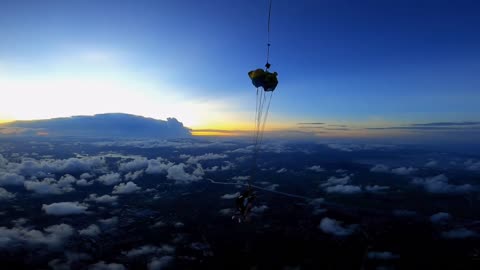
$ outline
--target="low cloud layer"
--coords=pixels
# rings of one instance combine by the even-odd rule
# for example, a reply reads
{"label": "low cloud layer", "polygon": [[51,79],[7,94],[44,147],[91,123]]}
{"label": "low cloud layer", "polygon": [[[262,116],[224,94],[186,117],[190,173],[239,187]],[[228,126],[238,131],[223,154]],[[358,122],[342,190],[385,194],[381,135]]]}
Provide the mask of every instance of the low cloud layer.
{"label": "low cloud layer", "polygon": [[85,214],[88,207],[88,206],[81,204],[78,202],[58,202],[60,203],[44,204],[43,203],[42,209],[46,214],[51,215],[55,215],[59,216],[64,215],[68,215]]}
{"label": "low cloud layer", "polygon": [[331,234],[337,236],[347,236],[353,234],[355,230],[356,226],[357,225],[343,225],[342,222],[326,217],[321,220],[319,227],[320,231],[321,229],[324,233]]}

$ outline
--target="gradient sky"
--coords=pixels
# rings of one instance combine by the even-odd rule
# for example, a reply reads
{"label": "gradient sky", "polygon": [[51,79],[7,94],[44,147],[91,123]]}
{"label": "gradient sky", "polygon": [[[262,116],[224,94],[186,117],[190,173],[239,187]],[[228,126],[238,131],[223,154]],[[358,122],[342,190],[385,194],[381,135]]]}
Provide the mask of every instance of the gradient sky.
{"label": "gradient sky", "polygon": [[[267,1],[259,0],[172,0],[168,1],[74,0],[41,1],[1,0],[0,5],[0,120],[36,119],[110,112],[123,112],[157,118],[175,117],[191,128],[200,129],[242,130],[252,127],[255,104],[255,89],[248,80],[247,71],[265,65]],[[480,1],[409,0],[389,1],[310,1],[272,0],[271,55],[272,70],[278,71],[280,83],[273,98],[270,114],[269,129],[291,129],[316,133],[320,125],[305,126],[297,123],[321,122],[332,125],[328,134],[342,136],[341,132],[352,128],[358,136],[379,132],[386,136],[421,130],[415,124],[444,122],[443,128],[459,127],[477,129],[480,118]],[[465,121],[471,124],[451,125]]]}

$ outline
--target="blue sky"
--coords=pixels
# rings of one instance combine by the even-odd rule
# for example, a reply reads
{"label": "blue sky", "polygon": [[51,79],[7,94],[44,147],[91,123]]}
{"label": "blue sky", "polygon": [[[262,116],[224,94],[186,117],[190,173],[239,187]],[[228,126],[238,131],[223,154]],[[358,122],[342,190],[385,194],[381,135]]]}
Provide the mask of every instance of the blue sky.
{"label": "blue sky", "polygon": [[[7,105],[0,109],[0,119],[31,119],[110,112],[126,112],[157,118],[176,117],[192,128],[245,129],[252,121],[255,108],[255,93],[245,73],[265,64],[267,1],[253,0],[229,1],[13,1],[0,1],[0,94]],[[303,1],[272,0],[271,55],[272,70],[278,71],[280,83],[272,102],[269,126],[277,129],[296,128],[296,122],[321,122],[346,125],[357,128],[376,127],[392,127],[417,123],[474,121],[480,119],[480,48],[480,3],[475,1]]]}

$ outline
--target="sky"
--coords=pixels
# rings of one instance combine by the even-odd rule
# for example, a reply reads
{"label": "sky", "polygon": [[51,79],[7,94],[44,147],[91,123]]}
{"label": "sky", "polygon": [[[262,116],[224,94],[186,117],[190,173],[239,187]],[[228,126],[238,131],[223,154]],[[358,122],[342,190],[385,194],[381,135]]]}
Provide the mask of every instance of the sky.
{"label": "sky", "polygon": [[[250,70],[263,67],[266,61],[268,0],[203,0],[140,1],[106,0],[47,0],[43,1],[1,0],[0,8],[0,121],[36,119],[114,112],[128,113],[161,119],[175,117],[194,130],[238,131],[252,129],[255,110],[255,90],[246,73]],[[292,134],[327,135],[332,137],[353,136],[390,137],[417,134],[449,138],[458,137],[459,131],[471,140],[479,134],[480,108],[480,34],[480,1],[407,0],[397,1],[348,1],[336,0],[314,1],[273,0],[271,18],[271,70],[278,72],[279,84],[272,99],[267,130],[290,130]]]}

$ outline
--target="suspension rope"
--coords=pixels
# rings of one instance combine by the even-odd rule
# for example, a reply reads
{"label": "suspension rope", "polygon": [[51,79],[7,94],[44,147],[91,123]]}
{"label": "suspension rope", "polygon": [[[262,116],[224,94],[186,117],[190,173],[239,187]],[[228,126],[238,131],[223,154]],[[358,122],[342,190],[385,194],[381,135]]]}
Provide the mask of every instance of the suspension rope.
{"label": "suspension rope", "polygon": [[271,44],[270,39],[270,29],[271,15],[272,1],[274,0],[270,0],[269,3],[268,14],[267,31],[267,60],[265,65],[267,72],[270,67],[271,66],[269,62],[270,52],[270,48]]}
{"label": "suspension rope", "polygon": [[278,191],[270,189],[269,189],[255,185],[239,183],[225,182],[214,181],[214,180],[209,178],[205,178],[205,179],[213,184],[226,185],[234,185],[239,186],[254,187],[255,189],[262,190],[268,192],[290,197],[302,199],[309,201],[314,200],[314,198],[312,198],[305,196],[290,193]]}

